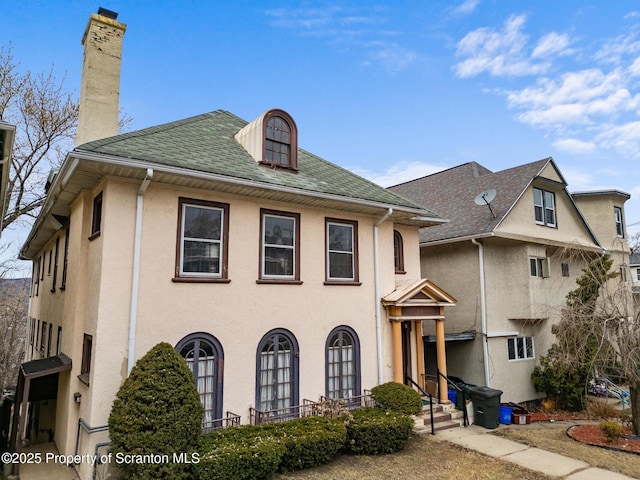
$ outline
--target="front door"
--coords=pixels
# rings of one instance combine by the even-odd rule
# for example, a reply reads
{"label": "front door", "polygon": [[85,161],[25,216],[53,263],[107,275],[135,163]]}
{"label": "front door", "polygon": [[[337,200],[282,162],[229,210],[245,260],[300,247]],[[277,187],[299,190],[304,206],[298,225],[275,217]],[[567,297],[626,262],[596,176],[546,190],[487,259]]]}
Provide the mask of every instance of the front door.
{"label": "front door", "polygon": [[402,330],[402,347],[403,369],[403,383],[407,384],[407,378],[412,378],[412,370],[411,347],[411,322],[407,321],[401,322]]}

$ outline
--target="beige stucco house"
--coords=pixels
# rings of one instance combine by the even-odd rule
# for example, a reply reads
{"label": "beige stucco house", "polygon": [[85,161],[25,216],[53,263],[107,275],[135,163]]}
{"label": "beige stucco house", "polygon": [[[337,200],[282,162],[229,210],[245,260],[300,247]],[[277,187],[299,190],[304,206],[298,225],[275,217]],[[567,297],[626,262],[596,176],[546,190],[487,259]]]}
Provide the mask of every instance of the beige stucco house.
{"label": "beige stucco house", "polygon": [[[438,323],[439,342],[444,350],[444,309],[456,300],[432,282],[421,279],[418,230],[445,221],[430,210],[297,147],[297,124],[287,112],[273,108],[249,122],[221,110],[117,136],[117,89],[109,78],[104,85],[86,80],[101,68],[87,68],[87,63],[112,62],[121,51],[109,42],[121,42],[125,27],[112,17],[92,14],[85,36],[85,49],[98,48],[107,58],[86,50],[82,92],[113,93],[105,113],[103,96],[97,108],[100,118],[110,119],[108,129],[81,118],[78,137],[86,141],[71,151],[48,185],[47,199],[21,251],[21,258],[34,261],[27,359],[19,378],[11,443],[19,450],[24,442],[53,441],[61,454],[93,454],[108,444],[107,421],[116,392],[137,360],[160,341],[172,343],[190,366],[205,409],[203,429],[220,426],[230,417],[243,423],[291,413],[306,399],[358,397],[375,385],[392,380],[419,379],[423,376],[422,322]],[[84,462],[76,466],[81,478],[90,478],[92,466]],[[91,106],[91,97],[80,97]]]}
{"label": "beige stucco house", "polygon": [[[545,353],[554,341],[550,327],[557,321],[567,293],[576,287],[576,281],[589,258],[601,254],[604,248],[616,254],[624,251],[627,245],[616,233],[614,210],[624,217],[625,194],[572,196],[567,190],[567,183],[553,160],[549,158],[494,173],[474,162],[395,186],[391,190],[424,205],[428,205],[451,222],[420,231],[422,275],[430,279],[458,299],[457,307],[449,312],[445,325],[449,376],[456,376],[468,383],[489,386],[503,391],[502,401],[524,402],[541,396],[534,389],[529,377],[538,358]],[[434,355],[433,328],[425,323],[425,347],[427,360]],[[593,211],[586,208],[593,203]]]}

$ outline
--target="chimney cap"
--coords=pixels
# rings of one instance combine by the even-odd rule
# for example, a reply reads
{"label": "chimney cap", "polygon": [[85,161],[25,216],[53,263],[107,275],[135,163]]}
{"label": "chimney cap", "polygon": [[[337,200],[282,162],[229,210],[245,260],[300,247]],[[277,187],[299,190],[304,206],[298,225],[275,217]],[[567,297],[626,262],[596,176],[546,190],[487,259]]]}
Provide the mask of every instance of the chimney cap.
{"label": "chimney cap", "polygon": [[97,13],[102,16],[116,20],[118,16],[118,13],[114,11],[109,10],[102,7],[99,7],[98,11]]}

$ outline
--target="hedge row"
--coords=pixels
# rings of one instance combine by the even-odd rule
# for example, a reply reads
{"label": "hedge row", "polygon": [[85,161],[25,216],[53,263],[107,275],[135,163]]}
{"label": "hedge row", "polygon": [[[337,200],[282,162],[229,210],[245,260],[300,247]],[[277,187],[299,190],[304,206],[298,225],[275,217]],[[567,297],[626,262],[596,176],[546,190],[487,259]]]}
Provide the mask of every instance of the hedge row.
{"label": "hedge row", "polygon": [[372,407],[356,410],[351,416],[335,419],[320,417],[307,417],[280,423],[269,424],[262,427],[244,426],[209,433],[202,436],[200,462],[195,466],[197,477],[203,480],[229,479],[254,480],[267,478],[276,472],[283,472],[311,468],[330,462],[341,452],[360,454],[378,454],[395,452],[403,449],[412,432],[413,420],[409,416]]}

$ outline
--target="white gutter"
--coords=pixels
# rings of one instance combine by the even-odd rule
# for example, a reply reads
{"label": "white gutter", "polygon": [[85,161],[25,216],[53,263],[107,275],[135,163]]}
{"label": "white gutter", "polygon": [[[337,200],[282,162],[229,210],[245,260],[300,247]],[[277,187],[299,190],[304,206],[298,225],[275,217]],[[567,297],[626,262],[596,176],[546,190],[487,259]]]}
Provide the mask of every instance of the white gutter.
{"label": "white gutter", "polygon": [[378,384],[383,384],[383,363],[381,309],[380,284],[379,250],[379,236],[378,227],[391,216],[393,212],[393,208],[388,208],[387,212],[374,225],[373,231],[374,241],[374,268],[375,290],[375,298],[376,306],[375,313],[376,329],[377,351],[378,375]]}
{"label": "white gutter", "polygon": [[486,387],[490,387],[489,364],[487,325],[486,306],[486,291],[484,265],[484,248],[482,243],[473,238],[471,240],[474,245],[478,246],[479,250],[479,270],[480,288],[481,310],[481,331],[482,335],[483,357],[485,384]]}
{"label": "white gutter", "polygon": [[[158,173],[188,177],[208,181],[218,181],[233,185],[250,187],[316,198],[337,201],[350,204],[378,208],[389,208],[389,203],[335,194],[297,188],[274,183],[270,183],[213,173],[203,172],[173,166],[154,163],[144,160],[139,160],[79,150],[70,153],[79,159],[132,168],[147,168],[151,165],[154,171]],[[435,223],[445,223],[449,220],[438,217],[424,216],[424,209],[392,204],[394,211],[412,214],[411,220],[428,221]]]}
{"label": "white gutter", "polygon": [[130,312],[128,354],[128,366],[127,373],[129,375],[134,365],[136,336],[137,316],[139,281],[141,237],[143,202],[144,194],[153,176],[153,169],[148,168],[144,179],[141,184],[137,195],[134,240],[134,248]]}

